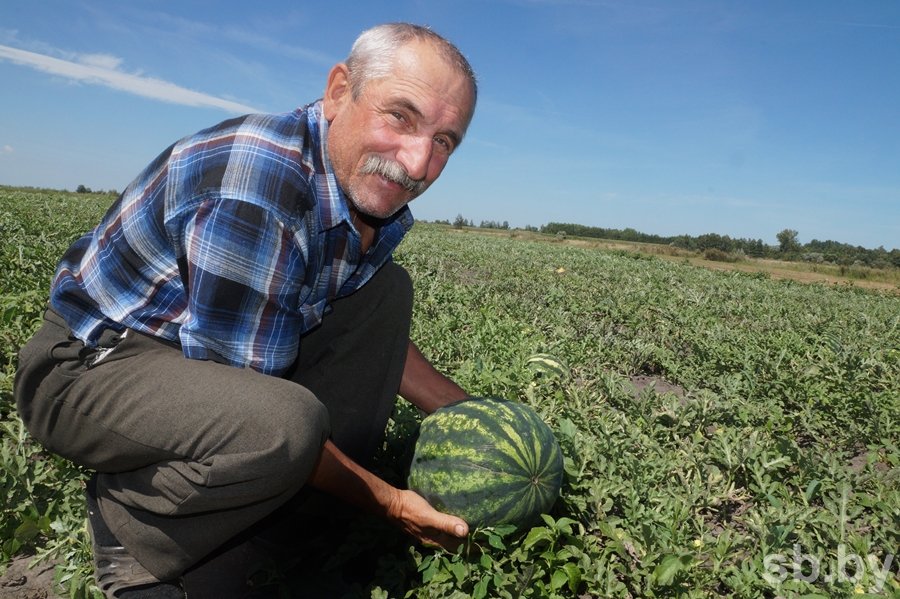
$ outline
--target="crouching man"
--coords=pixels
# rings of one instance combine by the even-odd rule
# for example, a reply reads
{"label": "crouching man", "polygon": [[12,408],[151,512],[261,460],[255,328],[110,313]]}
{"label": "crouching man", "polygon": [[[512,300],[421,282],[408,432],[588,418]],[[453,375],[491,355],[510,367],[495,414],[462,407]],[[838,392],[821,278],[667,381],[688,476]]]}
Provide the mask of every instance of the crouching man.
{"label": "crouching man", "polygon": [[397,393],[427,412],[466,396],[461,388],[433,368],[409,339],[413,294],[409,276],[390,256],[414,222],[407,204],[434,183],[463,138],[474,111],[477,87],[471,67],[455,46],[428,29],[405,23],[370,28],[357,39],[347,60],[330,69],[323,98],[288,114],[242,116],[185,138],[165,150],[131,183],[96,228],[74,243],[60,261],[43,325],[21,351],[15,387],[18,409],[31,434],[49,449],[93,471],[86,493],[98,583],[108,597],[183,597],[185,574],[301,492],[314,489],[392,521],[421,542],[447,545],[468,533],[465,521],[436,511],[413,492],[392,487],[365,468],[380,441]]}

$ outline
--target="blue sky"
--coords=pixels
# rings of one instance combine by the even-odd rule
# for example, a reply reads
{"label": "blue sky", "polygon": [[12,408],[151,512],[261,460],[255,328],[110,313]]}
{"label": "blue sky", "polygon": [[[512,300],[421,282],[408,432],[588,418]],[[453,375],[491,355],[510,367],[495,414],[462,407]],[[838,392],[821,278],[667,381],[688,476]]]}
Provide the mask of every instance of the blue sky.
{"label": "blue sky", "polygon": [[467,137],[439,181],[411,206],[418,218],[508,221],[512,226],[539,225],[552,221],[637,230],[664,235],[716,233],[776,243],[775,234],[786,227],[798,230],[800,242],[829,239],[871,247],[900,248],[900,1],[765,0],[750,2],[699,0],[403,0],[360,2],[260,1],[252,12],[246,2],[196,1],[3,0],[0,9],[0,184],[121,190],[158,152],[180,137],[244,111],[285,112],[320,97],[329,68],[344,58],[358,32],[380,22],[403,20],[427,24],[456,43],[471,60],[481,82],[479,104]]}

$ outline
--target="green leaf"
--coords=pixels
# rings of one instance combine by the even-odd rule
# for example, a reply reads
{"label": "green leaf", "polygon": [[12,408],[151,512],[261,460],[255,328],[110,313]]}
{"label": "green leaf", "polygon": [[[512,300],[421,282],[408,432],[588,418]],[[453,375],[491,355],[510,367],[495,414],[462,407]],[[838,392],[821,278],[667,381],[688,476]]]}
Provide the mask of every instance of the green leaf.
{"label": "green leaf", "polygon": [[17,527],[14,533],[14,538],[22,542],[28,542],[40,534],[41,530],[38,522],[30,518],[27,518]]}
{"label": "green leaf", "polygon": [[500,550],[505,550],[506,547],[502,539],[499,535],[493,534],[488,534],[488,543],[490,546]]}
{"label": "green leaf", "polygon": [[506,524],[504,525],[498,525],[492,528],[494,533],[502,538],[516,531],[517,530],[517,526],[510,524]]}
{"label": "green leaf", "polygon": [[468,573],[468,569],[463,563],[459,562],[450,562],[449,568],[452,573],[457,580],[458,583],[462,584],[466,580]]}
{"label": "green leaf", "polygon": [[667,586],[671,584],[678,573],[686,569],[691,563],[693,558],[689,555],[666,555],[655,569],[652,575],[653,579],[661,586]]}
{"label": "green leaf", "polygon": [[422,574],[422,578],[423,582],[427,583],[433,579],[439,568],[439,561],[433,554],[424,559],[419,568]]}
{"label": "green leaf", "polygon": [[2,551],[4,556],[11,556],[17,553],[20,548],[21,548],[22,544],[20,540],[13,538],[5,540],[2,544]]}
{"label": "green leaf", "polygon": [[808,485],[805,491],[804,496],[807,503],[810,501],[815,493],[821,485],[821,481],[817,479],[813,479]]}
{"label": "green leaf", "polygon": [[536,527],[531,529],[522,544],[523,549],[530,549],[535,545],[543,541],[552,542],[553,537],[550,531],[544,527]]}
{"label": "green leaf", "polygon": [[472,595],[473,599],[483,599],[487,596],[490,579],[489,577],[482,577],[473,589]]}
{"label": "green leaf", "polygon": [[582,579],[582,570],[575,564],[570,562],[563,565],[563,570],[567,573],[569,590],[574,593],[577,591]]}
{"label": "green leaf", "polygon": [[561,418],[558,422],[557,428],[561,436],[566,437],[573,440],[577,433],[577,428],[573,421],[567,418]]}
{"label": "green leaf", "polygon": [[563,517],[556,521],[554,527],[559,531],[565,534],[572,534],[572,525],[577,524],[577,521],[567,517]]}
{"label": "green leaf", "polygon": [[554,591],[560,589],[563,585],[567,584],[569,579],[566,570],[560,569],[554,572],[551,578],[551,587]]}

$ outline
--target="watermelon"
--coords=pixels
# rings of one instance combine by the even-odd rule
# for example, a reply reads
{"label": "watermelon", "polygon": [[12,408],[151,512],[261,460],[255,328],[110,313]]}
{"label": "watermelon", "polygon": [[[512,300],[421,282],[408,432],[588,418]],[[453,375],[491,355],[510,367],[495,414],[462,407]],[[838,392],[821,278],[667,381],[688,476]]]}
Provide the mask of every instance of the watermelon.
{"label": "watermelon", "polygon": [[461,517],[471,526],[490,526],[502,524],[526,525],[551,508],[559,494],[563,475],[563,457],[559,446],[551,430],[529,406],[518,402],[495,398],[470,398],[436,410],[422,421],[408,478],[408,486],[426,499],[435,509]]}

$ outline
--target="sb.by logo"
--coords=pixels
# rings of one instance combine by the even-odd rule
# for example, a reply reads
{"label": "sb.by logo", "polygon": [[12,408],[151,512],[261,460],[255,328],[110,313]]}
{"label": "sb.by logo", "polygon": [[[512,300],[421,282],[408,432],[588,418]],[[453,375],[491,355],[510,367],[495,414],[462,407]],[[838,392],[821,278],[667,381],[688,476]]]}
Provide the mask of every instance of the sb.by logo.
{"label": "sb.by logo", "polygon": [[777,586],[791,576],[797,581],[814,582],[820,579],[826,583],[835,582],[848,583],[857,585],[863,581],[867,571],[871,571],[875,583],[868,592],[877,593],[881,591],[890,573],[895,554],[889,553],[882,560],[877,555],[869,554],[864,558],[856,553],[848,553],[846,545],[842,544],[838,545],[837,558],[831,569],[819,557],[804,553],[799,543],[793,546],[793,555],[789,557],[782,554],[770,554],[765,556],[763,562],[765,570],[763,577],[770,584]]}

